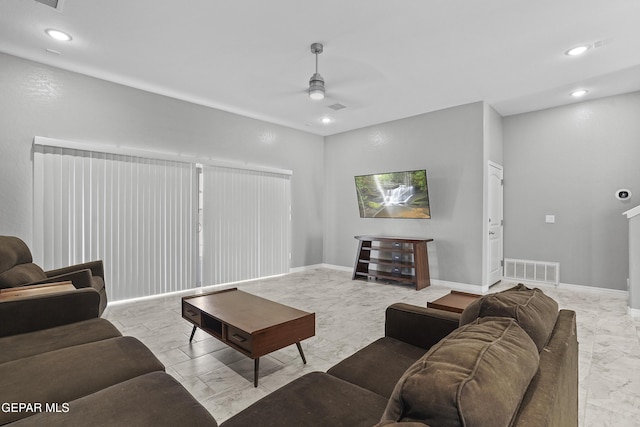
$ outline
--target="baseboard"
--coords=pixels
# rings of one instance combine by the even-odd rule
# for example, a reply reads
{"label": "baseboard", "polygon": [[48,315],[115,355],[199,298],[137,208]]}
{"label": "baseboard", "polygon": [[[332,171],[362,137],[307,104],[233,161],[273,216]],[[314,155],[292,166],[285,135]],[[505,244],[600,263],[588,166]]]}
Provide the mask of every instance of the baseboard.
{"label": "baseboard", "polygon": [[564,283],[560,283],[557,288],[566,289],[576,289],[576,290],[592,292],[603,293],[617,295],[628,295],[628,291],[597,287],[593,287],[582,285]]}
{"label": "baseboard", "polygon": [[594,287],[582,285],[575,284],[563,283],[562,282],[557,285],[532,281],[520,280],[516,280],[509,278],[503,278],[504,281],[512,282],[517,283],[521,283],[527,286],[532,287],[536,287],[554,289],[573,289],[581,291],[591,292],[596,293],[601,293],[613,295],[623,296],[628,294],[628,291],[624,290],[620,290],[598,287]]}
{"label": "baseboard", "polygon": [[204,288],[198,287],[185,290],[175,291],[158,294],[136,297],[118,300],[108,301],[107,308],[109,307],[116,306],[121,304],[151,300],[164,297],[173,296],[183,296],[188,295],[201,290]]}
{"label": "baseboard", "polygon": [[640,309],[634,309],[630,307],[626,307],[628,308],[628,314],[633,317],[636,318],[640,318]]}
{"label": "baseboard", "polygon": [[194,287],[189,289],[164,293],[144,296],[112,301],[108,301],[108,306],[115,306],[124,303],[143,301],[162,297],[173,296],[181,296],[217,290],[221,288],[227,288],[241,284],[285,276],[285,275],[290,273],[283,273],[269,276],[224,283]]}
{"label": "baseboard", "polygon": [[[624,296],[628,294],[628,291],[619,290],[581,285],[564,283],[560,283],[557,285],[530,281],[516,280],[509,278],[502,278],[502,281],[506,282],[521,283],[529,287],[536,287],[552,289],[572,289],[596,293]],[[474,293],[480,293],[484,294],[489,292],[490,287],[444,281],[435,279],[431,279],[431,283],[450,287],[459,290],[468,291]]]}

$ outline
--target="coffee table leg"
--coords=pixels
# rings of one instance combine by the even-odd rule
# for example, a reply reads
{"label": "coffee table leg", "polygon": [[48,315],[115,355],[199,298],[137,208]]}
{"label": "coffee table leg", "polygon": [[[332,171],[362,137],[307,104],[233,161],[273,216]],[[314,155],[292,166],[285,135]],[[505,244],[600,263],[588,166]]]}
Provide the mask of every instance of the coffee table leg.
{"label": "coffee table leg", "polygon": [[193,338],[197,328],[198,327],[194,325],[192,331],[192,333],[191,333],[189,341],[191,342]]}
{"label": "coffee table leg", "polygon": [[254,387],[257,387],[258,385],[259,366],[259,358],[255,358],[257,359],[254,359]]}
{"label": "coffee table leg", "polygon": [[303,364],[306,364],[306,359],[303,352],[300,342],[296,342],[296,344],[300,354],[303,361]]}

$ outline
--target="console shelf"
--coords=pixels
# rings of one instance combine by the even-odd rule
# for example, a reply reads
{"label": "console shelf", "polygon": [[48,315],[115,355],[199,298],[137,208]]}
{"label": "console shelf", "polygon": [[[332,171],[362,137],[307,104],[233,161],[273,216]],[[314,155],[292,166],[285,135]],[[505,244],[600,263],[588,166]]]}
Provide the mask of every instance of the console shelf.
{"label": "console shelf", "polygon": [[367,280],[371,278],[403,283],[413,284],[417,290],[430,286],[430,281],[427,248],[426,244],[434,239],[381,236],[355,236],[359,241],[359,245],[352,280]]}

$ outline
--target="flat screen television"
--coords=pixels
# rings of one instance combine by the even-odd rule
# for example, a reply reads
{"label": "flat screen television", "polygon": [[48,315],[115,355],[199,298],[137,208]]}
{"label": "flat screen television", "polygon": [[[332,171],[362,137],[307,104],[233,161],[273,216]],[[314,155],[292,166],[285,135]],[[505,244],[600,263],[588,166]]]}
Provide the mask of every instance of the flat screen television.
{"label": "flat screen television", "polygon": [[422,170],[407,171],[356,176],[355,180],[360,218],[420,218],[427,219],[431,218],[426,171]]}

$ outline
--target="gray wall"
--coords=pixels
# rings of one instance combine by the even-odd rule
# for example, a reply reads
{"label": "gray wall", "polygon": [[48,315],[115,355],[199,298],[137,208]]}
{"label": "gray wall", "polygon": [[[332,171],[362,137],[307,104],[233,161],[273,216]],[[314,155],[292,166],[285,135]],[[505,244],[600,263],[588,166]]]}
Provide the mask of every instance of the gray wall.
{"label": "gray wall", "polygon": [[[627,94],[504,118],[505,208],[505,257],[560,262],[560,281],[566,283],[625,290],[628,273],[628,249],[627,220],[620,214],[638,204],[640,196],[640,92]],[[621,202],[614,198],[614,191],[620,188],[629,188],[634,194],[631,202]],[[545,224],[545,214],[556,215],[556,224]]]}
{"label": "gray wall", "polygon": [[[477,102],[331,136],[325,138],[325,210],[324,257],[326,263],[353,268],[358,244],[353,235],[365,234],[430,237],[436,240],[429,244],[430,269],[432,278],[446,281],[477,285],[482,283],[483,160],[483,102]],[[427,169],[432,219],[363,219],[359,217],[354,180],[355,175],[418,169]]]}
{"label": "gray wall", "polygon": [[[293,267],[325,263],[352,268],[355,257],[357,234],[389,234],[434,237],[435,243],[429,245],[432,277],[439,280],[480,285],[483,281],[483,203],[486,160],[505,165],[505,257],[561,262],[561,282],[625,290],[628,268],[627,223],[620,213],[637,204],[640,193],[640,119],[640,92],[503,118],[482,101],[323,138],[276,125],[153,94],[5,55],[0,53],[0,234],[14,234],[32,242],[32,142],[35,135],[88,143],[115,144],[136,148],[255,164],[293,170]],[[427,168],[433,219],[429,220],[359,219],[353,177],[358,174]],[[617,188],[628,188],[635,194],[630,203],[618,202],[613,195]],[[556,224],[544,224],[545,214],[556,214]]]}
{"label": "gray wall", "polygon": [[322,137],[158,95],[28,61],[4,54],[0,54],[0,233],[21,236],[29,245],[32,240],[32,143],[35,135],[80,142],[119,145],[148,150],[226,160],[293,170],[292,187],[292,267],[322,263],[322,201],[324,166],[322,162],[324,149]]}

